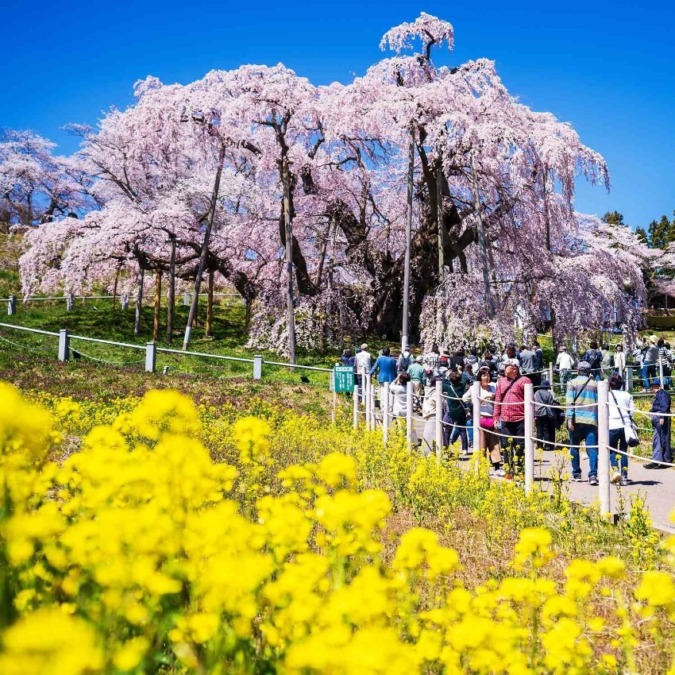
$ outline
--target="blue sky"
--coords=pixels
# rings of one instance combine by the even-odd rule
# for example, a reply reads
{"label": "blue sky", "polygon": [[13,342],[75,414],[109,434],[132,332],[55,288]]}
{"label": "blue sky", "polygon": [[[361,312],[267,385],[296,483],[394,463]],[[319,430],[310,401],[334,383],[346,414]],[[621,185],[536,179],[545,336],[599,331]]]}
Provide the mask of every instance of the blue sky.
{"label": "blue sky", "polygon": [[620,210],[632,226],[643,225],[665,213],[672,217],[675,204],[675,48],[671,30],[675,20],[675,4],[657,0],[640,9],[637,0],[601,0],[552,4],[539,1],[454,3],[387,0],[324,2],[239,2],[206,0],[97,3],[4,0],[1,60],[0,126],[33,129],[57,142],[62,153],[73,152],[76,142],[59,128],[70,122],[95,123],[107,107],[129,105],[133,83],[151,73],[167,83],[192,81],[213,68],[231,69],[243,63],[284,64],[319,85],[335,80],[346,82],[383,56],[378,47],[380,37],[390,26],[416,18],[421,10],[448,20],[455,26],[455,52],[434,58],[437,63],[460,63],[472,58],[486,57],[496,60],[499,73],[511,92],[534,109],[550,111],[576,128],[585,143],[606,156],[612,175],[612,192],[579,184],[577,209],[600,215],[608,210]]}

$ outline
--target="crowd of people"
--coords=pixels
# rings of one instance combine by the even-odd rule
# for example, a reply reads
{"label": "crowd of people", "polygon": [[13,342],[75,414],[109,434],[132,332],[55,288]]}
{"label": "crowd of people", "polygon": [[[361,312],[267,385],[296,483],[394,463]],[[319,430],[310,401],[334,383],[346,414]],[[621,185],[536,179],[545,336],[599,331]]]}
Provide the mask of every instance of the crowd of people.
{"label": "crowd of people", "polygon": [[[473,442],[474,425],[471,386],[478,380],[480,448],[488,457],[495,476],[511,478],[523,470],[525,428],[525,384],[532,383],[534,387],[534,411],[537,445],[546,451],[565,446],[570,450],[573,481],[582,481],[580,449],[584,445],[589,462],[588,483],[598,485],[598,380],[607,377],[609,386],[609,436],[612,483],[629,485],[627,451],[637,438],[632,418],[635,407],[633,396],[625,388],[626,356],[622,345],[617,345],[612,353],[607,346],[591,342],[588,349],[577,359],[563,346],[558,352],[555,367],[565,394],[565,401],[556,400],[545,368],[542,348],[536,341],[529,345],[510,343],[502,350],[493,345],[483,350],[461,348],[452,352],[434,345],[416,356],[408,349],[395,356],[385,347],[374,359],[365,343],[354,355],[348,348],[341,356],[342,365],[354,367],[356,385],[361,393],[366,374],[380,390],[385,383],[389,385],[391,413],[395,419],[406,420],[408,388],[412,390],[413,409],[424,420],[424,431],[418,440],[424,453],[429,454],[434,449],[436,413],[440,405],[443,423],[443,447],[447,448],[459,440],[462,454],[468,454]],[[668,344],[650,335],[632,354],[645,390],[657,389],[650,413],[653,430],[653,457],[647,468],[666,468],[663,463],[672,463],[670,436],[670,377],[672,358]],[[556,433],[564,424],[567,437],[556,443]],[[438,400],[436,383],[441,381],[442,398]]]}

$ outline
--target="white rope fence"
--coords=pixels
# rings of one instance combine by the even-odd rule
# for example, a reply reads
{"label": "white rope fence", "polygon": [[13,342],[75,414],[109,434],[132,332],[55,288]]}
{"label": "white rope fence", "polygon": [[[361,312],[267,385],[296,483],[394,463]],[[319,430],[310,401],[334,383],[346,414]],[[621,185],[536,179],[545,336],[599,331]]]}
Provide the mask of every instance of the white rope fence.
{"label": "white rope fence", "polygon": [[[562,448],[566,450],[586,448],[585,444],[560,443],[553,441],[542,441],[535,436],[535,415],[534,386],[530,383],[525,385],[523,402],[500,404],[519,406],[523,409],[524,436],[503,433],[500,429],[483,429],[480,425],[482,404],[495,402],[481,400],[481,386],[479,382],[473,382],[468,401],[463,397],[444,395],[442,381],[438,377],[432,390],[426,389],[428,413],[421,417],[413,414],[413,383],[406,384],[406,436],[408,448],[412,452],[414,440],[414,421],[425,422],[425,438],[429,425],[433,425],[433,440],[428,449],[435,451],[437,462],[441,460],[443,448],[443,429],[449,427],[473,431],[473,452],[481,452],[481,430],[495,437],[520,442],[523,448],[524,486],[526,492],[530,493],[534,486],[535,446],[541,442],[547,447]],[[597,445],[588,446],[598,449],[598,498],[601,513],[606,516],[611,513],[610,453],[614,452],[639,461],[650,462],[667,467],[675,467],[674,463],[663,462],[612,448],[609,441],[609,406],[614,404],[609,402],[609,389],[607,380],[599,380],[597,384],[598,404],[575,404],[575,409],[598,407]],[[380,388],[380,399],[382,404],[379,416],[375,414],[375,386],[368,372],[363,370],[360,378],[361,390],[355,386],[353,398],[353,427],[357,429],[364,414],[367,431],[375,431],[380,425],[385,445],[388,441],[390,424],[390,383],[383,383]],[[463,424],[443,420],[443,399],[470,403],[472,410],[471,423]],[[651,413],[640,409],[627,412],[664,417],[675,417],[675,413]],[[565,404],[557,405],[536,402],[536,406],[561,410],[565,409]],[[625,410],[624,406],[616,406]]]}

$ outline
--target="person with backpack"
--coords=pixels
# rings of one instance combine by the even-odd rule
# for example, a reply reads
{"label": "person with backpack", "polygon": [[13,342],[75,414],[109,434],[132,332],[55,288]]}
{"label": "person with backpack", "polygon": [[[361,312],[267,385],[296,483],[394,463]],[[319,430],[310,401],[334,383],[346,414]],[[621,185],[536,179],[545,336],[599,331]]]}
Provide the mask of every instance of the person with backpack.
{"label": "person with backpack", "polygon": [[566,420],[569,433],[570,449],[572,464],[572,480],[579,483],[582,479],[582,475],[580,463],[580,445],[583,441],[589,460],[589,485],[598,486],[598,397],[597,382],[592,373],[591,364],[585,360],[578,363],[578,376],[570,381],[567,386],[566,401]]}
{"label": "person with backpack", "polygon": [[560,409],[558,402],[552,394],[550,383],[546,380],[542,380],[539,387],[534,395],[536,432],[537,441],[544,450],[555,450],[555,436]]}
{"label": "person with backpack", "polygon": [[407,347],[400,355],[397,362],[397,373],[400,374],[405,372],[407,373],[408,369],[413,362],[413,359],[410,352]]}
{"label": "person with backpack", "polygon": [[590,348],[586,351],[582,360],[589,363],[591,368],[591,374],[595,379],[597,381],[601,379],[603,355],[602,351],[598,347],[597,341],[591,341]]}

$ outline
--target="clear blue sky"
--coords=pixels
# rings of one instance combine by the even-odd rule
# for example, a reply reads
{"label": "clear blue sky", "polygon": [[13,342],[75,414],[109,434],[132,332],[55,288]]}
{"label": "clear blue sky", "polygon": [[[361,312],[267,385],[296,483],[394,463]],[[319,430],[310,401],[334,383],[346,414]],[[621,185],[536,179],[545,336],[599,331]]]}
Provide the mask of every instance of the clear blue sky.
{"label": "clear blue sky", "polygon": [[493,58],[508,89],[535,110],[552,111],[559,119],[571,122],[585,143],[606,156],[612,175],[612,191],[608,196],[602,187],[578,186],[577,209],[593,214],[618,209],[634,227],[675,210],[675,49],[672,33],[675,17],[674,4],[669,0],[639,3],[635,0],[576,0],[553,4],[537,0],[465,2],[370,0],[330,2],[205,0],[95,3],[65,0],[58,2],[5,0],[2,18],[0,126],[33,129],[57,142],[62,153],[73,152],[76,142],[59,128],[70,122],[94,123],[111,104],[123,108],[132,101],[132,83],[152,73],[166,83],[192,81],[213,68],[230,69],[244,63],[284,64],[318,85],[336,80],[346,82],[383,56],[378,48],[380,37],[390,26],[416,18],[421,10],[450,21],[455,27],[456,50],[435,61],[455,64],[477,57]]}

